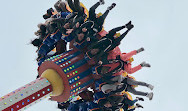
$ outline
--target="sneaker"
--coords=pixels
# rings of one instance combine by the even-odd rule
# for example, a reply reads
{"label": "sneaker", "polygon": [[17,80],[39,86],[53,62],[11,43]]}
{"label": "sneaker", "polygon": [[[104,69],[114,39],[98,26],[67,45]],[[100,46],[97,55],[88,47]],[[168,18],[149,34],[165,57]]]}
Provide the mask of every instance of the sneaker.
{"label": "sneaker", "polygon": [[134,24],[133,26],[131,21],[125,25],[128,30],[132,30],[130,29],[134,28]]}
{"label": "sneaker", "polygon": [[99,3],[100,1],[100,5],[104,5],[105,4],[104,0],[100,0]]}
{"label": "sneaker", "polygon": [[139,49],[138,48],[137,53],[143,52],[141,51],[144,51],[144,48],[143,47]]}
{"label": "sneaker", "polygon": [[144,99],[139,97],[136,97],[136,99],[140,101],[144,101]]}
{"label": "sneaker", "polygon": [[154,86],[150,84],[149,83],[148,88],[150,88],[150,90],[153,90]]}
{"label": "sneaker", "polygon": [[113,3],[112,5],[107,8],[107,10],[112,10],[116,5],[116,3]]}
{"label": "sneaker", "polygon": [[153,92],[149,93],[145,96],[149,98],[149,100],[152,100],[153,96]]}
{"label": "sneaker", "polygon": [[136,108],[145,108],[143,106],[137,103],[136,104]]}
{"label": "sneaker", "polygon": [[151,67],[151,65],[145,62],[142,62],[140,65],[143,67]]}

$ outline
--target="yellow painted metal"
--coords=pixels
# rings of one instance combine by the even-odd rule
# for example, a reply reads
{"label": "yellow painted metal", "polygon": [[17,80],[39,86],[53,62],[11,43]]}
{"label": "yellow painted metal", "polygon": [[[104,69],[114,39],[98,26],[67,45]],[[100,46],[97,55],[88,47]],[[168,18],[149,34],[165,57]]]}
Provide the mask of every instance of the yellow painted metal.
{"label": "yellow painted metal", "polygon": [[51,69],[48,69],[42,73],[41,77],[43,77],[47,79],[51,84],[53,89],[52,96],[58,96],[62,94],[64,89],[63,82],[62,78],[60,76],[55,70]]}

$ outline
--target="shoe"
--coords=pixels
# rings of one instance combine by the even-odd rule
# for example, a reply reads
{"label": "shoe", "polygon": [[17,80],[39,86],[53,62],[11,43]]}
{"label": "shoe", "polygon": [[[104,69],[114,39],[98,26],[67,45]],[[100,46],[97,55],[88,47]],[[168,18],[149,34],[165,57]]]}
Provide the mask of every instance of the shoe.
{"label": "shoe", "polygon": [[131,21],[125,25],[128,30],[132,30],[130,29],[134,28],[134,24],[133,26]]}
{"label": "shoe", "polygon": [[99,3],[100,1],[100,5],[104,5],[105,4],[104,0],[100,0]]}
{"label": "shoe", "polygon": [[151,65],[145,62],[142,62],[140,65],[143,67],[151,67]]}
{"label": "shoe", "polygon": [[145,96],[149,98],[149,100],[152,100],[153,96],[153,92],[149,93]]}
{"label": "shoe", "polygon": [[137,103],[136,102],[136,107],[139,108],[145,108],[143,106]]}
{"label": "shoe", "polygon": [[144,48],[143,47],[139,49],[138,48],[137,53],[143,52],[141,51],[144,51]]}
{"label": "shoe", "polygon": [[47,11],[48,16],[49,15],[52,15],[52,12],[54,12],[53,8],[49,8]]}
{"label": "shoe", "polygon": [[107,8],[107,10],[112,10],[116,5],[114,2],[112,5]]}
{"label": "shoe", "polygon": [[50,16],[46,14],[44,15],[43,16],[43,17],[45,20],[49,18],[50,18]]}
{"label": "shoe", "polygon": [[140,101],[144,101],[144,99],[139,97],[136,97],[136,99]]}
{"label": "shoe", "polygon": [[150,88],[150,90],[153,90],[154,86],[150,84],[149,83],[148,88]]}

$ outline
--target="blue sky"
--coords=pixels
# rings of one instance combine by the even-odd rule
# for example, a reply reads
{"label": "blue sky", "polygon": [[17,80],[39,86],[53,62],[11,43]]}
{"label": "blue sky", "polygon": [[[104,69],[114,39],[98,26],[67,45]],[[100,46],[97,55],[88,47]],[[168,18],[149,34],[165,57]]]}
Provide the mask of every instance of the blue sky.
{"label": "blue sky", "polygon": [[[104,12],[109,5],[114,2],[117,3],[117,7],[112,10],[105,22],[105,28],[107,31],[115,27],[123,25],[130,21],[135,25],[134,29],[130,31],[126,38],[122,42],[120,46],[122,52],[128,52],[144,46],[145,51],[135,56],[133,65],[140,64],[143,60],[148,62],[153,66],[150,68],[145,68],[133,74],[137,80],[144,81],[152,84],[155,86],[154,91],[154,98],[150,102],[146,97],[144,102],[141,103],[144,107],[143,111],[173,111],[186,110],[187,96],[188,90],[186,85],[188,84],[187,79],[188,75],[187,70],[188,54],[187,50],[188,46],[188,35],[187,31],[188,21],[187,7],[188,1],[186,0],[110,0],[106,0],[106,4],[98,8],[96,12]],[[1,0],[0,8],[1,12],[0,22],[1,26],[0,28],[1,38],[0,48],[1,52],[0,56],[1,60],[0,68],[1,72],[0,83],[0,97],[14,90],[35,79],[37,74],[37,64],[35,60],[37,56],[35,52],[37,49],[28,44],[34,37],[35,39],[34,33],[37,29],[37,24],[44,21],[42,16],[48,8],[52,7],[56,0],[12,0]],[[58,111],[55,104],[57,103],[45,100],[35,105],[26,111]],[[87,8],[91,7],[98,0],[79,0],[85,4]],[[150,91],[149,90],[141,87],[138,90]]]}

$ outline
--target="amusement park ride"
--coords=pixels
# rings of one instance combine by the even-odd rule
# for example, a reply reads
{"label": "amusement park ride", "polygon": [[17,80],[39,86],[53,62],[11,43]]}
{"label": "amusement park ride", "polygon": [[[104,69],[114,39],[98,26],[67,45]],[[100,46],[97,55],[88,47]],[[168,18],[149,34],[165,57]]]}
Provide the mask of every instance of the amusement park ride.
{"label": "amusement park ride", "polygon": [[89,87],[94,81],[92,78],[91,74],[92,74],[91,70],[85,59],[83,55],[80,51],[72,50],[63,54],[51,57],[42,64],[39,69],[39,73],[40,77],[39,78],[12,92],[0,98],[0,110],[3,111],[15,111],[25,109],[35,102],[39,101],[43,98],[50,96],[54,100],[59,102],[63,102],[71,100],[78,94],[83,90]]}
{"label": "amusement park ride", "polygon": [[[39,61],[39,64],[38,73],[40,77],[35,80],[0,98],[0,111],[20,111],[26,109],[37,102],[42,100],[42,98],[46,98],[50,96],[52,100],[59,102],[65,102],[65,103],[70,101],[80,93],[90,87],[95,81],[95,80],[92,75],[92,65],[89,65],[84,52],[78,48],[74,48],[70,50],[61,54],[56,55],[46,58],[43,60]],[[54,33],[46,36],[46,37],[43,41],[42,45],[39,48],[38,53],[41,53],[45,55],[50,51],[54,49],[54,44],[56,44],[60,39],[64,39],[65,41],[69,42],[72,40],[67,40],[63,35],[60,30],[58,30]],[[102,37],[106,35],[108,33],[104,30],[103,30],[97,34]],[[81,6],[85,8],[85,12],[87,16],[89,13],[82,3]],[[66,9],[72,12],[72,11],[66,2]]]}

